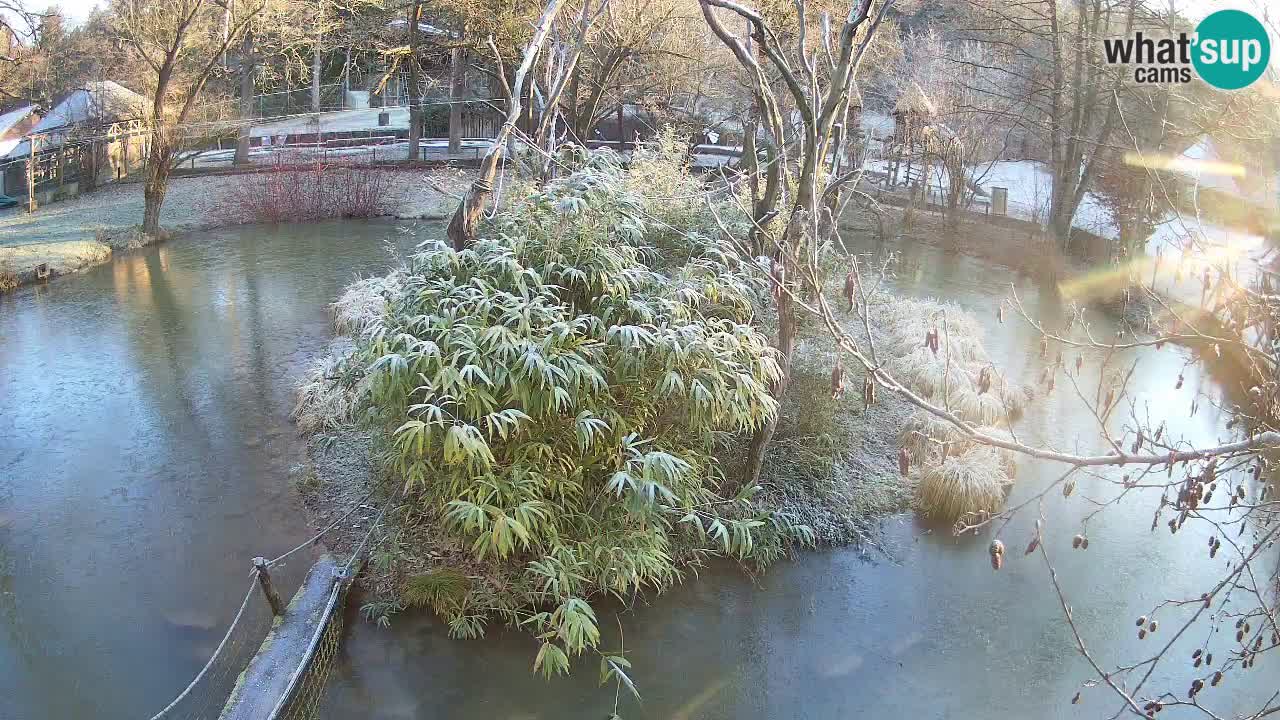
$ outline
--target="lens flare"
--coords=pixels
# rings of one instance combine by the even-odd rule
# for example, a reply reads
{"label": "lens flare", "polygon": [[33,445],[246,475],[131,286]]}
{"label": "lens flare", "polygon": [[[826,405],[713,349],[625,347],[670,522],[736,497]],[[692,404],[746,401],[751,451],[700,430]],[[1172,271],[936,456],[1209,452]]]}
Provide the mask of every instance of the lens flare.
{"label": "lens flare", "polygon": [[1135,152],[1126,152],[1123,157],[1123,162],[1130,166],[1158,170],[1167,170],[1200,175],[1216,175],[1230,177],[1244,177],[1247,173],[1245,167],[1238,164],[1219,161],[1199,160],[1183,156],[1153,155]]}

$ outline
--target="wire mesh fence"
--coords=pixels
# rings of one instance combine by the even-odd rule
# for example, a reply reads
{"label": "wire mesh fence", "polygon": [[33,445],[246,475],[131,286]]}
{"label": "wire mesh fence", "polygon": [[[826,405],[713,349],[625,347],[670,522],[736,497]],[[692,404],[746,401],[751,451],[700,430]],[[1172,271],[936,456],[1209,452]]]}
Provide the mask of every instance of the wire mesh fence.
{"label": "wire mesh fence", "polygon": [[344,607],[348,584],[343,581],[335,584],[331,606],[328,610],[327,621],[317,628],[316,640],[309,654],[303,661],[298,682],[284,700],[281,710],[274,716],[279,720],[317,720],[320,716],[326,689],[339,653],[343,629]]}
{"label": "wire mesh fence", "polygon": [[[207,663],[183,692],[150,720],[219,720],[238,692],[247,692],[245,673],[273,626],[274,617],[268,603],[259,591],[256,573],[247,591],[243,602],[221,642]],[[303,654],[298,655],[289,684],[279,698],[267,698],[267,705],[275,710],[261,720],[315,720],[320,717],[326,689],[339,653],[343,630],[343,610],[350,583],[345,574],[335,578],[327,595],[328,599]]]}
{"label": "wire mesh fence", "polygon": [[[257,117],[270,117],[280,115],[288,115],[316,110],[315,101],[311,86],[306,86],[275,92],[255,95],[253,99],[254,111]],[[348,109],[344,85],[335,83],[322,85],[319,89],[319,110],[323,113]]]}

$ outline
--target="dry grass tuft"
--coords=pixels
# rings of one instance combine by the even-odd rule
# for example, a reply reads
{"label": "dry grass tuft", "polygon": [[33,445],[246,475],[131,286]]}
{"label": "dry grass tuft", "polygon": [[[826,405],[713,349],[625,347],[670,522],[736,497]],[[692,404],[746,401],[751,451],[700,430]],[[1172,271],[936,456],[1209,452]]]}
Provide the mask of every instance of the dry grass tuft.
{"label": "dry grass tuft", "polygon": [[[971,315],[954,305],[929,300],[897,299],[872,305],[873,316],[882,329],[877,338],[891,372],[916,392],[988,434],[997,434],[1024,410],[1032,395],[1022,386],[1008,384],[987,356],[982,343],[982,329]],[[919,511],[929,518],[952,521],[968,513],[996,513],[1002,507],[1015,470],[1010,453],[964,440],[964,433],[947,421],[920,410],[911,417],[897,438],[913,459],[913,476],[918,478],[916,501]],[[938,331],[940,346],[936,353],[925,346],[926,332]],[[990,368],[989,384],[984,392],[980,386],[984,368]]]}
{"label": "dry grass tuft", "polygon": [[0,293],[6,293],[14,290],[21,284],[18,275],[6,264],[0,264]]}
{"label": "dry grass tuft", "polygon": [[1005,419],[1005,407],[995,392],[979,393],[973,387],[968,385],[957,388],[954,384],[947,398],[947,403],[951,411],[967,421],[978,425],[991,426],[998,426]]}
{"label": "dry grass tuft", "polygon": [[968,513],[996,513],[1003,507],[1006,491],[1012,481],[1006,471],[1010,461],[1001,450],[985,446],[974,446],[955,456],[949,456],[940,463],[926,465],[921,473],[917,497],[919,510],[926,516],[934,520],[952,521]]}
{"label": "dry grass tuft", "polygon": [[[982,329],[973,317],[957,306],[929,300],[901,299],[872,305],[873,315],[884,329],[879,338],[891,372],[924,398],[939,402],[968,422],[978,425],[999,426],[1019,417],[1034,395],[1022,386],[1008,383],[988,358],[982,343]],[[926,332],[939,330],[941,346],[936,354],[924,346]],[[987,392],[981,394],[978,387],[982,368],[992,369],[991,385]],[[941,322],[945,310],[946,323]]]}
{"label": "dry grass tuft", "polygon": [[908,420],[899,434],[899,443],[908,450],[914,463],[937,463],[948,453],[953,453],[955,444],[961,441],[963,434],[955,425],[930,413],[923,411],[917,411]]}
{"label": "dry grass tuft", "polygon": [[1036,398],[1035,390],[1032,386],[1016,383],[1014,384],[1005,384],[998,390],[999,396],[1007,409],[1007,414],[1010,420],[1015,420],[1021,417],[1025,410]]}
{"label": "dry grass tuft", "polygon": [[332,304],[332,309],[335,331],[341,334],[352,336],[374,332],[381,327],[388,303],[392,302],[399,298],[403,292],[399,273],[393,273],[385,277],[377,277],[360,280],[348,286],[339,299]]}
{"label": "dry grass tuft", "polygon": [[948,370],[945,358],[940,355],[936,356],[928,349],[922,347],[911,350],[908,354],[893,357],[890,362],[890,369],[893,374],[908,385],[916,392],[927,399],[941,397],[945,389],[953,393],[957,390],[970,387],[973,383],[962,367],[954,362]]}
{"label": "dry grass tuft", "polygon": [[367,377],[351,385],[341,379],[346,354],[331,354],[317,360],[309,369],[297,389],[298,399],[291,416],[304,434],[335,430],[354,421],[357,412],[370,389],[370,382]]}

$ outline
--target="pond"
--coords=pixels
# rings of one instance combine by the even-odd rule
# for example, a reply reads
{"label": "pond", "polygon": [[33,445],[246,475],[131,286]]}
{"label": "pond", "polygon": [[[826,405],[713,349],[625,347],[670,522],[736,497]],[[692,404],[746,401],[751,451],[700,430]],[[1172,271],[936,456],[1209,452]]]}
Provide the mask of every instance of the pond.
{"label": "pond", "polygon": [[[327,343],[331,326],[326,306],[356,275],[385,271],[391,260],[385,244],[412,242],[392,224],[333,223],[298,228],[258,227],[198,233],[127,256],[79,275],[0,297],[0,719],[17,720],[56,718],[148,718],[185,686],[209,657],[244,595],[251,557],[278,555],[309,535],[290,477],[305,458],[305,446],[289,421],[294,381]],[[278,572],[283,591],[291,593],[310,561],[306,558]]]}
{"label": "pond", "polygon": [[[1091,675],[1073,640],[1041,559],[1022,557],[1036,513],[1020,515],[1001,535],[1011,550],[1004,571],[992,573],[987,554],[990,535],[957,539],[945,528],[924,527],[907,514],[883,522],[887,555],[847,549],[806,552],[753,578],[728,565],[712,566],[664,596],[637,598],[620,612],[621,642],[612,616],[601,619],[608,646],[625,646],[643,701],[638,704],[623,693],[617,707],[622,717],[694,719],[884,717],[1108,717],[1120,704],[1104,687],[1086,690],[1079,706],[1069,701]],[[352,604],[345,650],[330,690],[328,718],[604,718],[614,710],[615,689],[597,685],[597,663],[584,656],[576,675],[548,683],[530,673],[536,646],[524,633],[496,630],[481,641],[450,641],[441,622],[423,613],[397,616],[389,632],[360,621]],[[1138,641],[1133,620],[1167,597],[1197,597],[1223,568],[1223,555],[1210,562],[1204,549],[1208,538],[1191,527],[1172,537],[1163,524],[1149,531],[1156,498],[1133,498],[1090,523],[1088,551],[1071,551],[1071,539],[1092,507],[1085,498],[1110,497],[1100,480],[1082,477],[1070,501],[1053,492],[1045,507],[1047,543],[1091,653],[1109,663],[1142,660],[1171,634]],[[923,245],[867,245],[854,251],[874,255],[892,251],[901,258],[892,285],[900,294],[949,298],[972,312],[985,327],[987,352],[1013,378],[1035,384],[1043,368],[1036,335],[1025,323],[996,321],[996,306],[1015,286],[1029,313],[1046,322],[1059,323],[1064,311],[1056,295],[1009,271]],[[1203,444],[1224,435],[1224,418],[1205,400],[1194,417],[1188,417],[1193,393],[1201,391],[1220,401],[1224,391],[1193,364],[1190,351],[1168,346],[1142,354],[1134,395],[1153,416],[1168,415],[1170,432]],[[1061,379],[1054,394],[1037,401],[1016,428],[1020,438],[1068,450],[1097,448],[1092,418]],[[1230,688],[1208,695],[1226,716],[1254,709],[1274,690],[1274,669],[1232,677]],[[1011,503],[1032,495],[1062,473],[1055,466],[1021,461]],[[1192,677],[1190,661],[1158,669],[1150,687],[1185,689]],[[1109,338],[1115,326],[1105,315],[1088,314],[1096,335]],[[1176,646],[1171,657],[1188,658],[1205,630],[1198,625],[1195,636]],[[1085,352],[1085,368],[1097,368],[1101,353]],[[1166,628],[1176,627],[1175,612],[1159,616]],[[1181,392],[1172,392],[1179,372],[1187,377]]]}
{"label": "pond", "polygon": [[[306,450],[289,420],[294,382],[330,340],[328,304],[355,275],[381,272],[414,237],[389,223],[332,223],[302,227],[254,227],[193,234],[44,287],[26,288],[0,303],[0,718],[146,718],[165,704],[202,666],[240,602],[250,557],[282,553],[310,534],[292,484]],[[887,555],[849,549],[806,552],[753,578],[726,564],[708,567],[665,596],[637,598],[617,616],[643,702],[621,697],[617,710],[624,718],[909,717],[1095,717],[1119,707],[1108,691],[1094,687],[1075,708],[1069,702],[1089,670],[1076,650],[1041,560],[1021,556],[1034,514],[1023,515],[1003,532],[1011,554],[1004,571],[994,575],[987,562],[987,537],[957,539],[906,514],[883,522]],[[614,710],[614,688],[597,686],[595,665],[583,658],[575,676],[546,683],[530,673],[534,650],[527,636],[495,629],[482,641],[452,641],[439,621],[421,613],[398,615],[389,631],[361,621],[355,601],[324,715],[331,718],[599,718]],[[1136,661],[1154,647],[1133,634],[1133,619],[1167,596],[1197,596],[1224,563],[1206,558],[1204,534],[1149,532],[1154,502],[1127,502],[1092,522],[1088,551],[1071,551],[1070,540],[1102,484],[1083,477],[1072,500],[1053,493],[1046,508],[1050,549],[1089,648],[1106,663]],[[1063,312],[1054,295],[1006,271],[927,246],[891,246],[859,249],[902,253],[894,286],[902,293],[950,298],[973,312],[986,327],[988,352],[1011,376],[1034,384],[1042,368],[1033,332],[1022,323],[995,321],[995,305],[1015,284],[1030,312],[1055,321]],[[1193,391],[1221,398],[1224,390],[1191,362],[1190,352],[1172,346],[1142,354],[1137,381],[1139,407],[1170,417],[1170,430],[1198,443],[1225,437],[1224,420],[1208,401],[1188,417]],[[1021,437],[1071,450],[1096,445],[1090,419],[1061,383],[1016,426]],[[1243,713],[1266,698],[1276,675],[1265,665],[1208,694],[1223,714]],[[1028,496],[1056,477],[1055,468],[1022,462],[1012,501]],[[305,559],[279,572],[283,592],[292,591],[307,563]],[[1179,688],[1191,679],[1188,663],[1156,671]],[[601,618],[609,643],[621,644],[613,617]],[[1099,335],[1111,327],[1107,318],[1092,314]],[[1179,371],[1188,378],[1181,392],[1172,390]]]}

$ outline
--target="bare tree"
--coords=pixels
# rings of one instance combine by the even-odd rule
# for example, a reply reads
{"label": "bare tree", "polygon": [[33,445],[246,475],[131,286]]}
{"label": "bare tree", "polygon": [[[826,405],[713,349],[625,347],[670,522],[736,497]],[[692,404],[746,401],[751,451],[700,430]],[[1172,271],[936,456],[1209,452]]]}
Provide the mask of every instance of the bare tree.
{"label": "bare tree", "polygon": [[505,122],[492,142],[486,155],[481,164],[479,175],[473,182],[451,219],[447,230],[448,238],[455,248],[462,249],[474,242],[480,218],[491,198],[500,160],[522,114],[523,108],[521,100],[526,79],[550,33],[554,22],[563,4],[563,0],[549,0],[539,20],[534,33],[524,51],[522,61],[507,92],[509,99]]}
{"label": "bare tree", "polygon": [[[152,236],[160,231],[160,213],[168,187],[168,180],[183,139],[184,128],[209,80],[219,72],[224,53],[241,38],[249,23],[262,10],[262,3],[244,2],[228,4],[218,0],[116,0],[113,4],[120,36],[153,73],[150,77],[148,119],[150,130],[148,154],[145,171],[143,232]],[[228,21],[225,32],[221,31],[225,17]]]}
{"label": "bare tree", "polygon": [[1136,0],[1090,0],[1068,4],[1053,0],[1034,0],[1016,3],[972,0],[967,26],[957,30],[957,37],[985,42],[1003,48],[1002,62],[983,67],[1002,78],[994,87],[979,90],[1003,101],[987,115],[994,122],[1019,126],[1045,141],[1053,184],[1046,223],[1065,245],[1070,239],[1072,221],[1100,166],[1101,152],[1114,141],[1119,122],[1117,98],[1126,88],[1122,69],[1102,62],[1102,38],[1131,32],[1140,3]]}
{"label": "bare tree", "polygon": [[927,99],[933,111],[928,124],[922,131],[923,161],[927,167],[938,170],[924,180],[925,189],[936,182],[947,219],[954,222],[979,191],[980,183],[1000,157],[1016,124],[1019,111],[1015,99],[1000,96],[1000,87],[1004,72],[990,69],[1002,65],[1002,54],[987,43],[971,40],[945,41],[940,33],[932,30],[909,37],[891,80],[898,95],[918,93]]}
{"label": "bare tree", "polygon": [[[811,43],[807,1],[798,0],[794,43],[788,48],[760,12],[729,0],[699,0],[703,15],[712,31],[732,53],[750,77],[762,125],[780,152],[775,162],[788,162],[783,150],[793,140],[784,121],[782,104],[765,71],[766,65],[779,76],[783,94],[801,121],[794,140],[799,152],[795,162],[794,192],[780,234],[773,239],[772,272],[779,322],[776,346],[779,353],[780,377],[770,391],[780,399],[789,385],[797,331],[795,296],[801,285],[800,267],[816,266],[821,242],[820,228],[834,225],[829,199],[848,181],[860,175],[860,168],[835,178],[825,173],[825,164],[839,140],[839,131],[847,122],[852,87],[862,59],[892,1],[860,0],[834,29],[825,14]],[[765,455],[778,425],[776,416],[756,431],[750,444],[744,476],[747,483],[754,483],[761,472]],[[728,31],[718,12],[726,11],[746,22],[759,53],[752,52],[743,39]],[[766,216],[773,213],[773,208],[765,208]]]}
{"label": "bare tree", "polygon": [[28,10],[24,3],[14,0],[0,0],[0,36],[3,36],[4,47],[0,54],[0,65],[7,64],[11,65],[19,63],[28,51],[39,22],[40,14]]}
{"label": "bare tree", "polygon": [[409,121],[409,160],[418,160],[420,156],[421,112],[421,95],[419,89],[419,48],[421,4],[419,0],[413,0],[409,3],[407,28],[409,35],[409,59],[408,63],[410,92]]}

